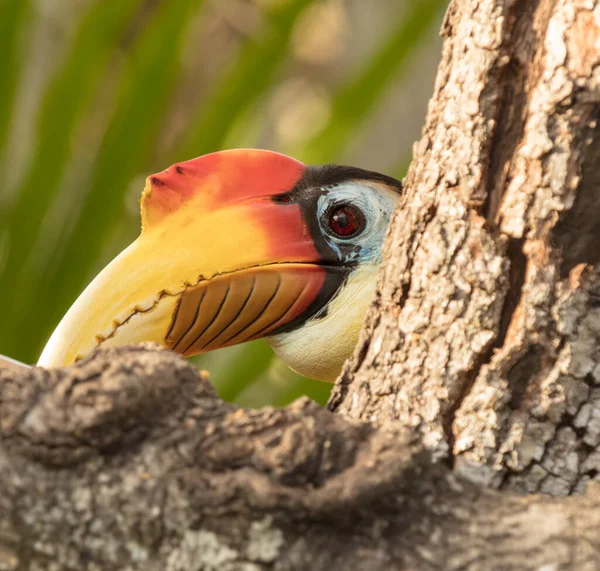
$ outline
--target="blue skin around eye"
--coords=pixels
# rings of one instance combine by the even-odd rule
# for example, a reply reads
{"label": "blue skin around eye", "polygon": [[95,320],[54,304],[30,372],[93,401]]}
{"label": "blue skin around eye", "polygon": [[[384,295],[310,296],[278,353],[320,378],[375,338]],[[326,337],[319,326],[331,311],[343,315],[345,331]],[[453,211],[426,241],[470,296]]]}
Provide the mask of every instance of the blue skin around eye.
{"label": "blue skin around eye", "polygon": [[[347,182],[330,189],[327,194],[319,197],[317,211],[319,218],[332,202],[339,203],[349,203],[360,209],[363,213],[367,222],[363,232],[351,240],[357,247],[345,256],[346,260],[355,262],[368,263],[378,263],[381,258],[381,247],[392,213],[398,202],[400,196],[391,190],[387,191],[359,182]],[[342,257],[341,244],[349,241],[333,237],[324,232],[325,239],[339,256]]]}

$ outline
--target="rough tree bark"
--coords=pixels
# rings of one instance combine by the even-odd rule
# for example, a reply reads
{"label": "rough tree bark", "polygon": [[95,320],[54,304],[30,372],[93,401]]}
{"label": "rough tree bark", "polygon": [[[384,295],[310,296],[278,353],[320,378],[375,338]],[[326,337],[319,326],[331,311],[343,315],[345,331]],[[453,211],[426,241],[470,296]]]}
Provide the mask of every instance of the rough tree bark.
{"label": "rough tree bark", "polygon": [[600,0],[454,0],[443,25],[444,51],[424,132],[408,174],[403,202],[390,226],[379,290],[357,350],[335,387],[328,412],[303,399],[283,410],[246,411],[219,400],[207,380],[178,356],[146,346],[103,351],[69,369],[0,373],[0,570],[41,569],[247,570],[542,569],[600,570],[600,466],[600,193],[596,189],[600,180]]}
{"label": "rough tree bark", "polygon": [[415,158],[408,175],[403,203],[393,222],[377,299],[358,349],[336,389],[331,408],[357,419],[396,420],[418,433],[437,457],[448,457],[457,472],[493,487],[562,495],[581,490],[590,479],[600,480],[600,126],[600,2],[591,0],[550,0],[496,1],[452,2],[443,29],[446,41],[423,139],[415,146]]}

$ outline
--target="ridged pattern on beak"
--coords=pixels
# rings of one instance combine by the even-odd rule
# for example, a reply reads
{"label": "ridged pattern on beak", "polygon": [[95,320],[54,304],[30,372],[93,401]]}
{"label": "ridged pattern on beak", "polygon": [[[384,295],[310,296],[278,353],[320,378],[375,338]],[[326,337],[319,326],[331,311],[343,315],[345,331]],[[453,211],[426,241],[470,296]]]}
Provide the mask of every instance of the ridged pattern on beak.
{"label": "ridged pattern on beak", "polygon": [[288,323],[303,312],[316,298],[324,283],[327,269],[318,266],[298,264],[275,264],[270,266],[257,267],[217,277],[190,288],[183,293],[175,310],[172,324],[167,335],[167,346],[184,355],[192,355],[209,350],[232,345],[267,335]]}

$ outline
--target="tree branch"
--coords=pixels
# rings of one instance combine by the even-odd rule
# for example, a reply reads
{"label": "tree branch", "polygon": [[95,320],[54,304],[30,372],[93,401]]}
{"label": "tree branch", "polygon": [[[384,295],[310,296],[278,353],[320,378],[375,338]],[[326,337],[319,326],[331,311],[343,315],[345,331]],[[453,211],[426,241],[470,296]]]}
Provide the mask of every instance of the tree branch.
{"label": "tree branch", "polygon": [[[600,558],[600,494],[549,502],[490,493],[455,477],[396,425],[376,429],[373,425],[350,423],[303,399],[285,410],[246,411],[219,400],[209,382],[182,358],[148,347],[105,350],[65,370],[0,371],[0,487],[0,569],[62,569],[226,570],[359,568],[365,570],[422,569],[490,569],[538,569],[546,563],[567,563],[579,570]],[[590,510],[583,526],[582,510]],[[496,536],[493,550],[486,542]]]}

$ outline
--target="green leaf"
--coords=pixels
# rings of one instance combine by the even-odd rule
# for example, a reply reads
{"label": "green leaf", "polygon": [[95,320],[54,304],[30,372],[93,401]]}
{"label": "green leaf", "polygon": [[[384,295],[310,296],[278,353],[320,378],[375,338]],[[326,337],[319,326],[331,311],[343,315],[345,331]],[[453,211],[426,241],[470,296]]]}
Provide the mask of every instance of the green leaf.
{"label": "green leaf", "polygon": [[241,48],[238,58],[229,70],[220,78],[196,117],[191,120],[187,136],[173,154],[172,161],[185,160],[221,149],[224,141],[233,125],[252,105],[271,84],[275,73],[283,60],[288,56],[288,47],[296,21],[312,0],[290,0],[276,7],[268,16],[267,29],[255,38],[249,38],[245,46]]}
{"label": "green leaf", "polygon": [[[21,318],[16,337],[29,338],[30,350],[38,350],[54,325],[80,292],[108,237],[118,224],[124,213],[124,198],[128,184],[134,176],[148,168],[150,156],[157,143],[161,124],[172,93],[180,75],[180,56],[184,34],[192,15],[199,5],[201,0],[165,1],[155,11],[133,47],[123,77],[116,110],[105,133],[94,168],[91,185],[80,206],[79,214],[64,250],[47,263],[43,276],[37,286],[36,296],[53,302],[46,307],[42,326],[31,332],[31,323],[40,323],[37,314],[39,306],[22,303],[17,308]],[[15,349],[14,354],[25,358]]]}
{"label": "green leaf", "polygon": [[283,406],[302,396],[307,396],[321,404],[325,404],[328,400],[333,384],[303,377],[292,371],[281,359],[273,359],[269,368],[251,382],[246,384],[246,388],[236,395],[235,402],[245,407],[259,407],[268,404],[272,406]]}
{"label": "green leaf", "polygon": [[[4,215],[3,226],[8,232],[10,237],[8,253],[0,278],[0,298],[5,299],[15,298],[18,291],[26,292],[30,278],[26,274],[27,261],[34,247],[42,221],[55,194],[69,158],[73,132],[81,115],[97,88],[109,56],[113,51],[116,40],[121,36],[137,4],[137,0],[121,0],[117,2],[97,2],[92,5],[80,24],[73,44],[64,63],[52,80],[43,101],[32,160],[25,179],[16,195],[16,200]],[[9,340],[17,341],[11,333],[11,326],[16,319],[14,312],[24,309],[14,302],[4,310],[1,334],[9,334],[8,338],[0,339],[7,353],[13,351]]]}
{"label": "green leaf", "polygon": [[[35,359],[44,340],[103,258],[122,246],[135,229],[125,215],[125,196],[133,179],[163,168],[170,162],[184,160],[228,146],[252,145],[263,128],[264,118],[257,110],[290,59],[290,42],[296,23],[306,8],[317,0],[289,0],[269,3],[265,23],[255,36],[246,38],[232,61],[205,91],[200,107],[189,115],[184,135],[168,159],[152,165],[177,82],[181,81],[180,64],[185,27],[201,0],[95,0],[80,23],[73,45],[50,84],[40,109],[36,143],[23,187],[19,192],[10,219],[1,221],[0,228],[10,223],[12,252],[11,271],[0,275],[0,351],[30,361]],[[313,162],[332,162],[354,136],[391,84],[400,78],[412,51],[446,2],[441,0],[406,1],[407,8],[401,21],[391,23],[390,30],[367,63],[333,95],[333,114],[324,129],[297,153]],[[251,406],[283,405],[305,393],[324,404],[332,385],[299,377],[276,358],[265,340],[193,358],[195,364],[210,371],[221,397]],[[68,223],[58,245],[40,230],[49,205],[55,209],[64,195],[59,187],[67,170],[73,166],[72,141],[90,112],[90,103],[96,100],[102,80],[109,75],[116,88],[110,116],[90,173],[82,173],[81,178],[90,182],[81,191],[82,200],[62,216]],[[31,0],[0,0],[0,48],[6,56],[0,72],[0,143],[10,121],[19,69],[18,48],[27,45],[26,6]],[[116,54],[125,69],[119,76],[107,69]],[[42,258],[40,245],[48,243],[53,257]],[[132,43],[124,54],[122,39],[126,37]]]}
{"label": "green leaf", "polygon": [[409,3],[407,16],[399,19],[391,33],[384,39],[374,55],[366,63],[356,76],[342,86],[332,98],[332,111],[328,120],[320,132],[299,148],[295,149],[292,154],[310,164],[332,162],[353,139],[353,135],[362,125],[365,119],[394,81],[398,80],[416,46],[431,26],[440,16],[441,10],[447,6],[447,0],[422,0]]}
{"label": "green leaf", "polygon": [[200,368],[208,370],[219,395],[226,401],[236,401],[240,393],[258,378],[264,378],[275,356],[267,342],[262,339],[194,357],[192,361]]}
{"label": "green leaf", "polygon": [[31,0],[0,0],[0,52],[2,56],[2,65],[0,65],[0,115],[0,158],[4,147],[11,119],[11,113],[13,109],[15,96],[20,76],[20,72],[22,55],[23,33],[29,21],[28,17],[31,9]]}

